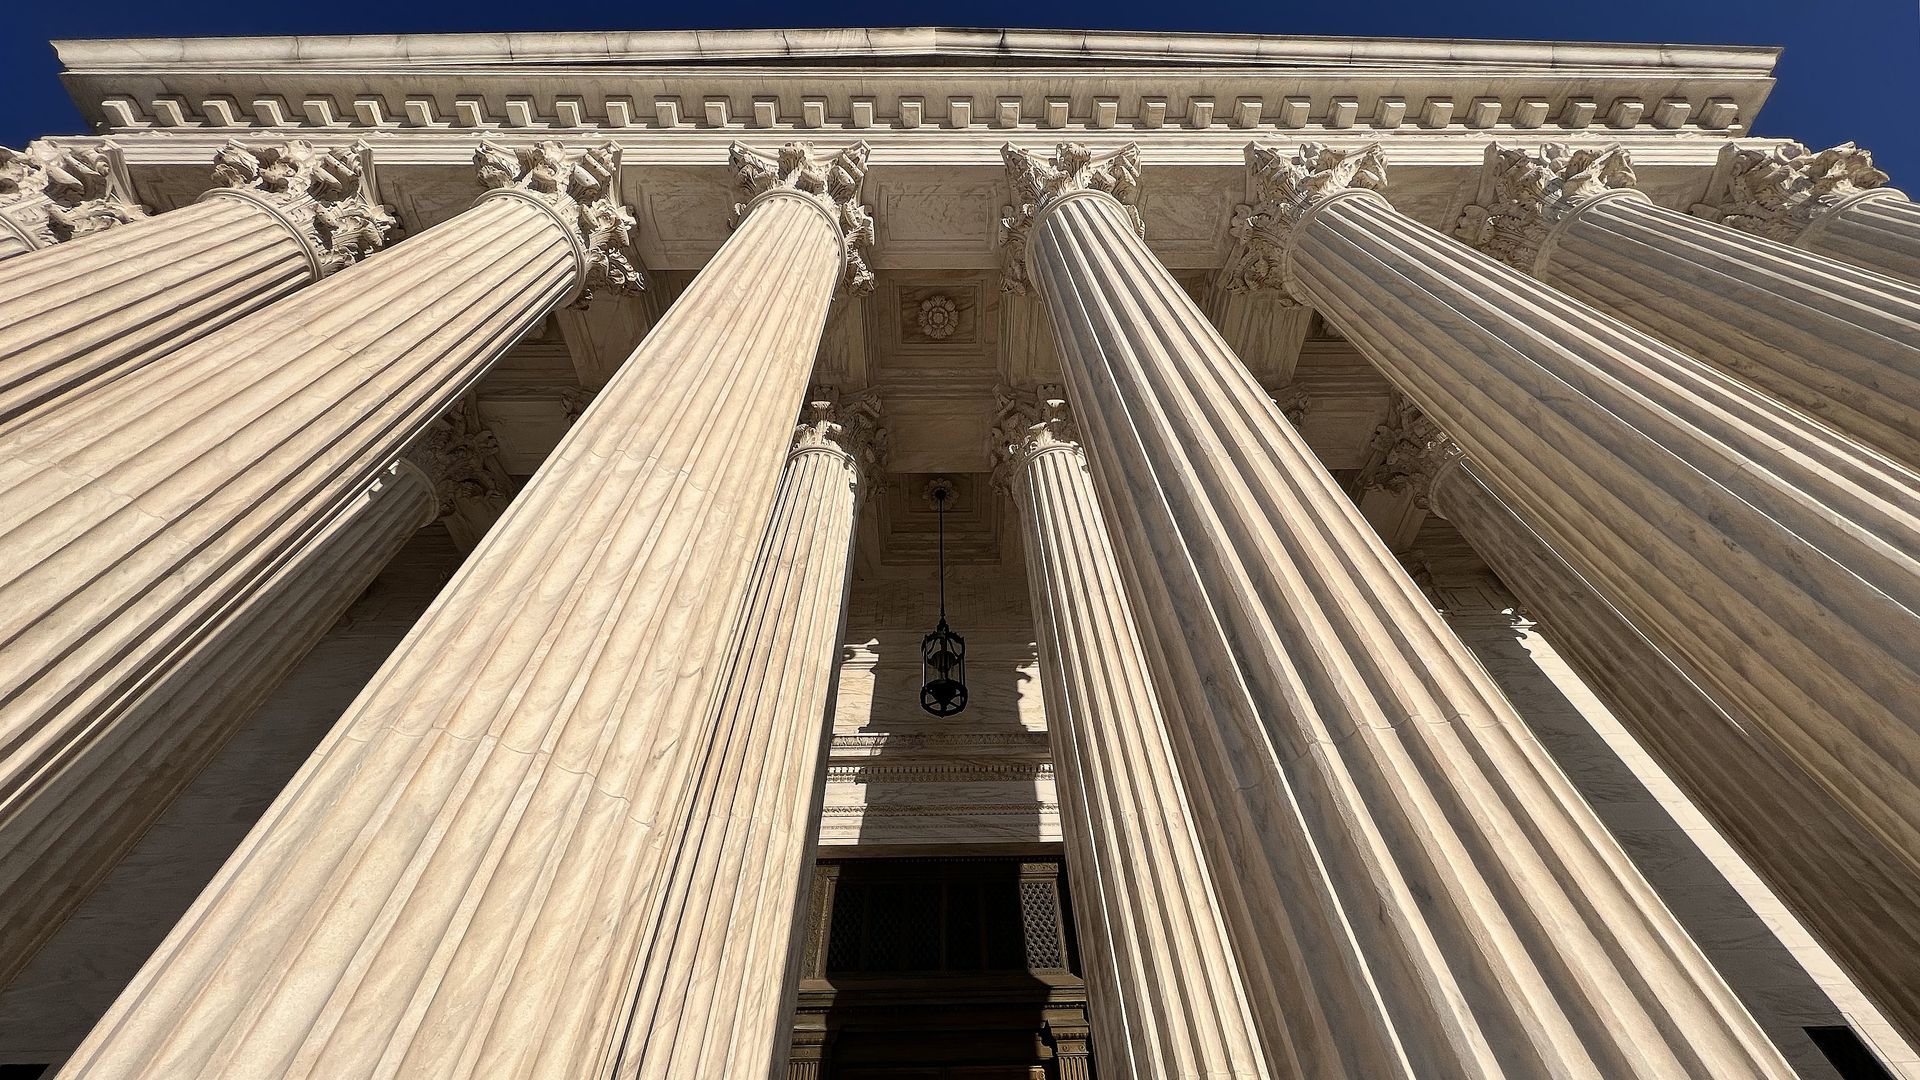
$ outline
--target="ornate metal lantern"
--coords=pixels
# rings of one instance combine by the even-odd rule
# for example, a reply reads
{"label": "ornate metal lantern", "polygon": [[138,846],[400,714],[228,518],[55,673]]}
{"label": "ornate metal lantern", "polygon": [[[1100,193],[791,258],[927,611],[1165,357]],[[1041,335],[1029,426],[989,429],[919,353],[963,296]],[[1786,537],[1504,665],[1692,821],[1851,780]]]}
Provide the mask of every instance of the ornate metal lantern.
{"label": "ornate metal lantern", "polygon": [[923,638],[923,683],[920,702],[926,711],[937,716],[951,716],[963,710],[967,702],[967,688],[965,682],[965,638],[951,630],[947,623],[944,602],[944,517],[954,492],[951,482],[940,477],[929,484],[926,495],[933,501],[939,520],[939,618],[936,629]]}

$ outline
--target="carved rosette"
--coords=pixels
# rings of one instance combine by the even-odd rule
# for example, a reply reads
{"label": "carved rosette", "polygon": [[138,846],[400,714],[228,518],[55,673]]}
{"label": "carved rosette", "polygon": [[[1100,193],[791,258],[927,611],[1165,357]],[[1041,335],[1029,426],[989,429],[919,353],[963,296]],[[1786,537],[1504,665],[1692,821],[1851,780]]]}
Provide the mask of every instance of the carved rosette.
{"label": "carved rosette", "polygon": [[484,138],[475,153],[474,163],[482,186],[491,191],[514,191],[545,204],[574,235],[585,254],[584,278],[574,305],[583,307],[600,289],[630,295],[647,287],[632,241],[637,222],[631,209],[616,202],[621,148],[607,143],[570,154],[560,142],[548,140],[530,146],[510,147]]}
{"label": "carved rosette", "polygon": [[1416,507],[1429,510],[1433,481],[1463,454],[1457,443],[1410,400],[1396,392],[1387,422],[1376,428],[1368,463],[1355,480],[1359,491],[1377,488],[1395,493],[1411,491]]}
{"label": "carved rosette", "polygon": [[1303,424],[1312,404],[1312,397],[1305,387],[1297,383],[1290,383],[1269,392],[1270,398],[1283,415],[1297,429]]}
{"label": "carved rosette", "polygon": [[1729,146],[1725,152],[1726,187],[1717,205],[1699,208],[1720,224],[1782,243],[1793,244],[1820,216],[1860,195],[1883,190],[1888,197],[1899,197],[1897,192],[1883,187],[1889,176],[1873,166],[1870,153],[1849,142],[1815,153],[1798,142],[1762,149]]}
{"label": "carved rosette", "polygon": [[147,217],[147,211],[132,200],[124,189],[110,148],[89,146],[63,147],[46,140],[35,140],[21,152],[0,146],[0,216],[38,249]]}
{"label": "carved rosette", "polygon": [[1222,274],[1222,284],[1234,291],[1274,291],[1290,297],[1294,291],[1288,286],[1290,250],[1295,229],[1312,208],[1327,199],[1351,191],[1381,192],[1387,187],[1384,159],[1378,143],[1354,149],[1337,149],[1315,142],[1303,142],[1292,155],[1250,143],[1245,150],[1248,168],[1256,193],[1256,202],[1236,207],[1230,230],[1238,244]]}
{"label": "carved rosette", "polygon": [[1002,258],[1002,288],[1018,295],[1030,295],[1032,287],[1027,268],[1027,250],[1033,225],[1046,205],[1068,194],[1082,190],[1107,193],[1122,205],[1135,231],[1144,237],[1144,224],[1137,206],[1140,194],[1140,150],[1135,143],[1103,156],[1096,156],[1083,144],[1064,142],[1057,145],[1050,160],[1043,160],[1037,153],[1006,144],[1001,149],[1015,203],[1002,209],[999,242]]}
{"label": "carved rosette", "polygon": [[1021,469],[1035,456],[1053,450],[1081,451],[1081,440],[1063,385],[1045,383],[1028,389],[1003,385],[995,389],[998,406],[990,435],[990,452],[994,461],[993,484],[1012,491]]}
{"label": "carved rosette", "polygon": [[306,140],[249,144],[234,139],[216,153],[213,172],[216,185],[222,189],[247,192],[271,209],[289,227],[305,237],[323,275],[334,273],[381,248],[397,224],[390,208],[380,204],[369,183],[363,158],[366,145],[321,149]]}
{"label": "carved rosette", "polygon": [[869,389],[846,399],[832,386],[817,383],[810,390],[794,433],[791,454],[815,451],[828,451],[843,455],[848,459],[853,473],[852,482],[864,492],[881,488],[889,437],[882,421],[880,394]]}
{"label": "carved rosette", "polygon": [[828,211],[845,238],[846,264],[842,285],[848,295],[861,296],[873,292],[875,278],[867,260],[876,234],[870,211],[859,201],[871,148],[863,140],[843,149],[827,160],[821,160],[810,142],[789,142],[774,155],[767,155],[735,141],[728,152],[741,200],[734,205],[734,227],[742,221],[753,199],[771,190],[791,190],[812,198]]}
{"label": "carved rosette", "polygon": [[1573,150],[1560,143],[1546,143],[1534,151],[1490,145],[1487,156],[1479,203],[1468,207],[1457,222],[1455,233],[1461,240],[1523,272],[1534,273],[1556,227],[1597,198],[1613,192],[1634,190],[1636,178],[1628,151],[1617,145]]}
{"label": "carved rosette", "polygon": [[464,499],[510,498],[513,483],[496,457],[500,444],[497,437],[481,420],[476,402],[470,397],[460,401],[439,417],[405,453],[406,459],[419,468],[432,484],[441,517],[454,513],[456,501]]}

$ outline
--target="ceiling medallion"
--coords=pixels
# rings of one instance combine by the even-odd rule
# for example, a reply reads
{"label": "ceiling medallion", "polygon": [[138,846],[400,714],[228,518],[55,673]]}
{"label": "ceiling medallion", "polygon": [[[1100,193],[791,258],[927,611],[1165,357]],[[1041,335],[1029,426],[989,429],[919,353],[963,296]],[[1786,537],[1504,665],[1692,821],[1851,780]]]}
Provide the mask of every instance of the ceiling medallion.
{"label": "ceiling medallion", "polygon": [[934,295],[920,302],[918,314],[918,324],[921,331],[926,337],[936,340],[946,339],[955,333],[959,322],[957,307],[953,300],[944,295]]}

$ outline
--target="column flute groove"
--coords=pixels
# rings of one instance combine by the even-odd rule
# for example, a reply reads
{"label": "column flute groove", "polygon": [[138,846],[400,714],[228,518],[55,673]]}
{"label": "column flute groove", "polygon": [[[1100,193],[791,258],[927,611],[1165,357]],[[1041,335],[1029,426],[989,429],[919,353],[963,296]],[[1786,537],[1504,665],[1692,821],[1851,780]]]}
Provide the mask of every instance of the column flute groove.
{"label": "column flute groove", "polygon": [[[736,640],[792,427],[836,284],[870,281],[857,254],[872,234],[856,199],[866,155],[863,144],[824,164],[796,145],[774,163],[739,149],[734,168],[760,195],[736,231],[608,384],[72,1060],[64,1076],[551,1077],[632,1075],[639,1067],[634,1019],[644,995],[650,932],[660,926],[690,823],[729,644]],[[537,213],[495,202],[492,212]]]}
{"label": "column flute groove", "polygon": [[1755,722],[1893,852],[1920,853],[1920,735],[1910,723],[1910,704],[1920,692],[1920,477],[1694,359],[1548,289],[1503,264],[1399,215],[1374,191],[1385,183],[1377,149],[1343,152],[1308,144],[1292,159],[1255,148],[1249,152],[1266,195],[1263,213],[1285,233],[1251,236],[1249,245],[1277,244],[1288,287],[1338,328],[1462,446],[1492,487],[1598,590],[1704,687]]}
{"label": "column flute groove", "polygon": [[255,312],[379,249],[394,223],[365,183],[364,148],[321,150],[302,140],[267,144],[230,143],[215,156],[215,188],[196,204],[0,263],[0,434],[12,428],[25,416],[139,367]]}
{"label": "column flute groove", "polygon": [[[0,645],[9,660],[0,677],[0,846],[10,847],[49,815],[71,815],[70,799],[86,799],[90,775],[149,727],[219,725],[219,711],[181,712],[179,697],[145,700],[186,675],[192,658],[228,648],[232,618],[316,552],[315,538],[354,504],[367,484],[515,340],[576,289],[579,273],[570,244],[549,216],[529,206],[492,200],[413,240],[409,258],[360,266],[234,326],[34,416],[0,436],[0,553]],[[0,894],[0,926],[15,926],[59,897],[75,898],[64,875],[22,878]],[[500,183],[521,183],[521,174],[496,162]],[[119,822],[96,822],[101,837],[116,835]],[[70,871],[81,873],[92,860],[75,858]],[[598,189],[576,191],[589,206]],[[537,152],[524,165],[545,168]]]}
{"label": "column flute groove", "polygon": [[1274,1072],[1294,1076],[1790,1076],[1787,1067],[1334,481],[1139,236],[1124,203],[1138,174],[1134,150],[1095,164],[1082,147],[1062,147],[1052,166],[1008,148],[1010,174],[1028,220],[1027,271],[1046,304],[1107,521],[1130,581],[1188,788],[1211,814],[1202,837],[1249,985],[1264,992],[1252,1005]]}
{"label": "column flute groove", "polygon": [[1462,239],[1554,287],[1740,378],[1911,466],[1920,465],[1920,288],[1654,204],[1638,190],[1628,153],[1619,146],[1574,150],[1550,142],[1533,151],[1489,145],[1478,205],[1469,208],[1456,231]]}
{"label": "column flute groove", "polygon": [[1139,1078],[1269,1077],[1272,1073],[1260,1048],[1230,938],[1219,911],[1145,654],[1061,387],[1044,386],[1033,392],[1002,387],[993,449],[1001,460],[997,480],[1009,488],[1020,511],[1060,806],[1078,932],[1103,1072]]}

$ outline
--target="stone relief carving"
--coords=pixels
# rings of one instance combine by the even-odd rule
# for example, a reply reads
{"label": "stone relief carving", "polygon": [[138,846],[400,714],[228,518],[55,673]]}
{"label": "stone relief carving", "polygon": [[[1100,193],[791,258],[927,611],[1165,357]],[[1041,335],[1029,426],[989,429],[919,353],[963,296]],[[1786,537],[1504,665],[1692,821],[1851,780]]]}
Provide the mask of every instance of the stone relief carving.
{"label": "stone relief carving", "polygon": [[942,340],[952,337],[958,326],[959,317],[957,306],[950,297],[940,293],[922,300],[917,311],[917,323],[922,334],[931,339]]}
{"label": "stone relief carving", "polygon": [[1285,417],[1296,429],[1303,424],[1312,404],[1312,396],[1306,388],[1298,383],[1291,383],[1270,391],[1270,398]]}
{"label": "stone relief carving", "polygon": [[1555,227],[1592,200],[1610,192],[1634,189],[1636,178],[1628,151],[1617,145],[1576,149],[1557,143],[1543,143],[1536,152],[1497,145],[1489,145],[1479,204],[1469,206],[1457,222],[1455,234],[1468,244],[1524,272],[1532,274]]}
{"label": "stone relief carving", "polygon": [[1104,156],[1096,156],[1083,143],[1059,142],[1049,160],[1043,160],[1036,152],[1005,144],[1001,150],[1015,202],[1002,209],[999,242],[1002,256],[1003,288],[1018,295],[1029,295],[1033,288],[1027,272],[1027,249],[1033,225],[1044,205],[1074,191],[1098,191],[1111,195],[1122,205],[1134,230],[1144,237],[1144,223],[1138,207],[1140,192],[1140,150],[1134,143]]}
{"label": "stone relief carving", "polygon": [[1412,491],[1416,507],[1427,509],[1433,482],[1445,468],[1463,455],[1458,444],[1409,399],[1395,392],[1388,421],[1377,427],[1368,464],[1362,468],[1356,480],[1357,490],[1377,488],[1396,493]]}
{"label": "stone relief carving", "polygon": [[514,190],[543,202],[574,230],[586,247],[587,269],[576,305],[585,305],[599,288],[626,294],[642,291],[647,283],[632,244],[636,223],[632,209],[617,202],[620,150],[614,144],[603,144],[572,155],[556,140],[522,147],[508,147],[484,138],[475,152],[474,163],[482,186],[490,190]]}
{"label": "stone relief carving", "polygon": [[319,149],[306,140],[249,144],[233,139],[216,153],[213,174],[217,187],[253,193],[289,226],[306,237],[324,275],[335,272],[382,248],[397,222],[390,208],[380,204],[367,181],[364,143],[348,148]]}
{"label": "stone relief carving", "polygon": [[828,448],[848,455],[869,492],[882,489],[889,435],[882,422],[881,398],[876,391],[868,390],[844,399],[835,387],[816,383],[810,390],[800,420],[795,429],[793,448],[797,451],[809,448]]}
{"label": "stone relief carving", "polygon": [[1030,388],[1019,388],[1003,384],[996,388],[997,412],[990,434],[990,452],[994,461],[993,482],[996,487],[1010,489],[1021,466],[1035,454],[1057,447],[1079,448],[1081,439],[1062,385],[1043,384]]}
{"label": "stone relief carving", "polygon": [[810,142],[786,142],[772,157],[735,141],[729,148],[730,162],[741,198],[734,208],[734,226],[742,220],[752,199],[772,189],[794,190],[814,198],[832,214],[846,238],[846,265],[842,283],[848,295],[861,296],[872,292],[875,280],[867,259],[876,235],[871,211],[859,202],[871,148],[864,142],[857,142],[822,161]]}
{"label": "stone relief carving", "polygon": [[495,456],[500,448],[499,440],[480,418],[477,402],[470,396],[455,404],[437,419],[406,452],[407,459],[419,468],[433,484],[442,517],[453,513],[460,499],[509,498],[513,483]]}
{"label": "stone relief carving", "polygon": [[1730,146],[1726,151],[1726,188],[1717,205],[1695,208],[1726,226],[1783,243],[1793,244],[1818,218],[1841,203],[1868,192],[1885,191],[1890,198],[1899,194],[1883,187],[1889,176],[1873,166],[1870,153],[1849,142],[1815,153],[1801,143],[1790,143],[1763,149]]}
{"label": "stone relief carving", "polygon": [[1289,297],[1288,249],[1294,228],[1315,201],[1349,190],[1383,191],[1386,186],[1385,161],[1378,143],[1352,149],[1337,149],[1315,142],[1303,142],[1292,155],[1251,143],[1246,148],[1246,161],[1256,192],[1256,202],[1236,207],[1229,231],[1237,242],[1220,279],[1225,288],[1236,291],[1273,291]]}
{"label": "stone relief carving", "polygon": [[0,214],[41,248],[149,216],[124,189],[112,147],[60,147],[47,140],[35,140],[21,152],[0,146]]}

